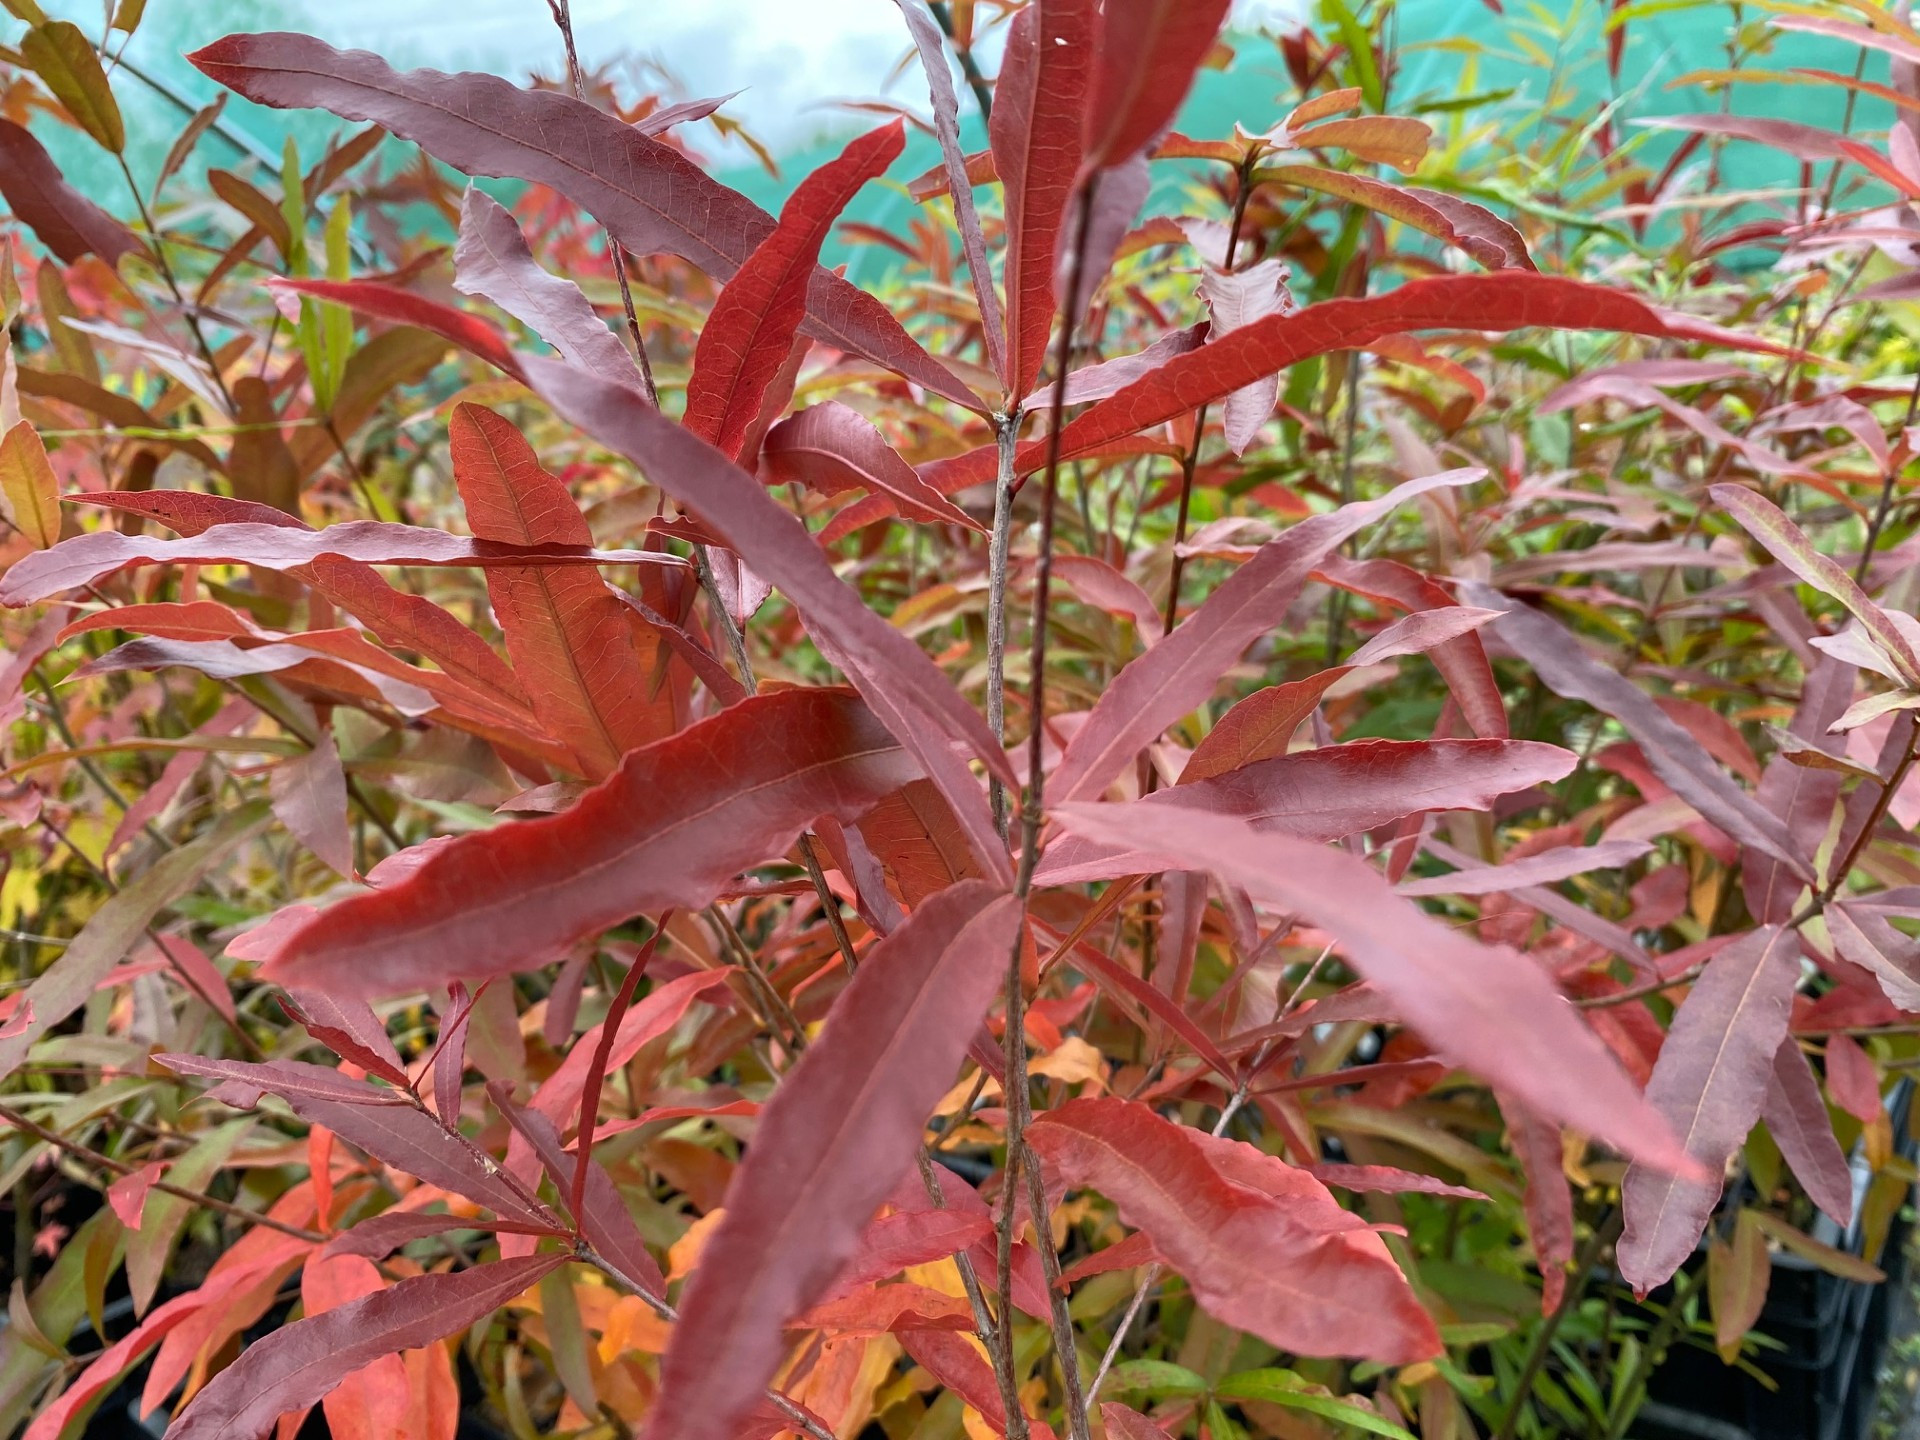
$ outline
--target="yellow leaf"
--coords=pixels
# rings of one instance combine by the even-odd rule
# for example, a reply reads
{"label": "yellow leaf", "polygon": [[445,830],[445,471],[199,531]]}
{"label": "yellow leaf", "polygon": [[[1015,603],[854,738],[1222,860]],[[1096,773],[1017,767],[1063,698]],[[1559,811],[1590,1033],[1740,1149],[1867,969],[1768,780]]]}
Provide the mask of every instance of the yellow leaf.
{"label": "yellow leaf", "polygon": [[691,1273],[697,1266],[706,1241],[725,1213],[724,1209],[715,1209],[695,1221],[689,1228],[670,1248],[668,1254],[669,1262],[668,1281],[677,1280]]}
{"label": "yellow leaf", "polygon": [[23,421],[10,428],[0,442],[0,495],[4,495],[10,521],[36,548],[47,549],[58,540],[61,522],[57,481],[40,438],[28,422]]}
{"label": "yellow leaf", "polygon": [[53,20],[34,26],[19,42],[20,53],[77,124],[106,149],[117,155],[125,149],[125,131],[120,111],[94,46],[76,24],[62,20]]}

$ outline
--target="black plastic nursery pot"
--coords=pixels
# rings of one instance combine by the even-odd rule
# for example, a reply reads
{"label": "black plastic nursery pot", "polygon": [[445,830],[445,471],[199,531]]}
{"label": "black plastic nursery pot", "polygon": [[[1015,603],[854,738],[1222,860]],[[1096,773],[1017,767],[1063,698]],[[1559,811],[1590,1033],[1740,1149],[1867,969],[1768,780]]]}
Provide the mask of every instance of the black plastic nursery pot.
{"label": "black plastic nursery pot", "polygon": [[[1811,1230],[1815,1239],[1879,1265],[1888,1278],[1879,1284],[1839,1278],[1788,1252],[1774,1256],[1766,1305],[1754,1329],[1778,1344],[1750,1357],[1775,1388],[1702,1348],[1675,1345],[1649,1385],[1649,1400],[1631,1433],[1639,1440],[1866,1440],[1875,1417],[1879,1373],[1886,1348],[1895,1294],[1908,1282],[1906,1206],[1890,1228],[1880,1256],[1864,1255],[1864,1233],[1857,1215],[1871,1174],[1858,1156],[1854,1163],[1855,1221],[1844,1231],[1822,1215]],[[1913,1086],[1904,1082],[1887,1098],[1899,1154],[1911,1159],[1917,1149],[1907,1126]]]}

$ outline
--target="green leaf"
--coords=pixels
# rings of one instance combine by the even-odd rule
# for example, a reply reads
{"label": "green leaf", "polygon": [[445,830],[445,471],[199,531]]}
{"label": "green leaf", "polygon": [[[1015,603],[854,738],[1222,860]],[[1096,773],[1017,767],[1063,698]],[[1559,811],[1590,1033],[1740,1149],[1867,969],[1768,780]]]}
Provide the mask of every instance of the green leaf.
{"label": "green leaf", "polygon": [[265,825],[272,812],[263,798],[228,812],[201,837],[167,854],[101,905],[57,960],[30,985],[24,995],[33,1005],[34,1022],[24,1032],[0,1040],[0,1077],[14,1072],[33,1044],[82,1006],[99,983],[125,956],[156,915],[192,889],[235,848]]}
{"label": "green leaf", "polygon": [[1201,1375],[1174,1363],[1148,1359],[1139,1359],[1115,1364],[1108,1373],[1104,1387],[1116,1393],[1144,1394],[1155,1398],[1200,1396],[1207,1392],[1207,1382]]}
{"label": "green leaf", "polygon": [[[195,1210],[195,1203],[187,1198],[155,1189],[148,1193],[143,1210],[141,1227],[127,1236],[126,1268],[129,1287],[138,1313],[144,1313],[158,1287],[177,1238]],[[248,1130],[257,1122],[248,1114],[211,1131],[170,1165],[166,1174],[167,1183],[190,1191],[204,1191]]]}
{"label": "green leaf", "polygon": [[64,19],[35,24],[20,41],[21,56],[53,93],[74,121],[104,148],[117,155],[124,151],[125,129],[118,106],[94,46],[79,27]]}
{"label": "green leaf", "polygon": [[1216,1396],[1223,1399],[1252,1400],[1302,1410],[1392,1440],[1416,1440],[1409,1432],[1365,1408],[1334,1396],[1320,1387],[1310,1387],[1297,1373],[1282,1369],[1260,1369],[1227,1376],[1215,1389]]}

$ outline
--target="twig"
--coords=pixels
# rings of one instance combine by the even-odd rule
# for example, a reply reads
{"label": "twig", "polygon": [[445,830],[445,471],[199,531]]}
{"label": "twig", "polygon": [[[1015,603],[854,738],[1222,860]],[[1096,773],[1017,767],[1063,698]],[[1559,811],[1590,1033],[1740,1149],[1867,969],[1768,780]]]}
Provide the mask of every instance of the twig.
{"label": "twig", "polygon": [[[626,270],[628,254],[609,229],[606,234],[629,333],[636,353],[645,395],[654,409],[659,410],[658,395],[648,355],[632,298]],[[549,10],[563,38],[570,83],[575,98],[586,104],[583,77],[570,18],[570,0],[548,0]]]}
{"label": "twig", "polygon": [[[994,416],[998,457],[992,530],[989,546],[989,585],[987,615],[987,654],[986,709],[988,725],[996,740],[1005,745],[1005,655],[1007,639],[1006,605],[1009,580],[1009,558],[1013,505],[1016,488],[1015,461],[1021,417],[1017,407],[1012,412]],[[991,808],[1003,841],[1009,834],[1009,818],[1005,788],[996,776],[989,781]]]}
{"label": "twig", "polygon": [[810,835],[804,832],[797,841],[803,863],[825,912],[827,920],[849,977],[857,971],[856,952],[840,911],[839,901],[829,888]]}
{"label": "twig", "polygon": [[[134,1173],[142,1167],[112,1157],[66,1137],[33,1121],[6,1105],[0,1103],[0,1122],[30,1134],[79,1159],[122,1176]],[[318,1243],[327,1238],[318,1232],[286,1223],[270,1215],[257,1212],[160,1180],[155,1180],[150,1188],[200,1205],[217,1212],[297,1238]]]}

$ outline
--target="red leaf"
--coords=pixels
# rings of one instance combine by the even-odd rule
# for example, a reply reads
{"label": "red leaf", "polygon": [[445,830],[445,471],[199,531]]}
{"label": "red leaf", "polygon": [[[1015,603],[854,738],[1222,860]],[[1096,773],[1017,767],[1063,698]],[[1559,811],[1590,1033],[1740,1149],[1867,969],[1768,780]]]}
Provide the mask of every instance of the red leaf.
{"label": "red leaf", "polygon": [[1213,48],[1230,7],[1230,0],[1105,0],[1096,39],[1097,69],[1086,114],[1086,167],[1113,166],[1142,150],[1171,124],[1192,85],[1195,74]]}
{"label": "red leaf", "polygon": [[1397,893],[1409,897],[1503,893],[1524,887],[1551,883],[1595,870],[1620,868],[1647,855],[1653,848],[1647,841],[1602,841],[1592,846],[1559,846],[1498,865],[1482,866],[1400,884]]}
{"label": "red leaf", "polygon": [[823,689],[774,692],[742,702],[678,734],[629,754],[612,776],[566,811],[460,836],[439,849],[402,882],[337,903],[292,934],[266,968],[279,983],[359,996],[439,989],[453,978],[478,979],[541,965],[569,945],[638,913],[703,906],[742,868],[781,853],[822,812],[850,821],[917,773],[912,760],[848,691]]}
{"label": "red leaf", "polygon": [[399,325],[408,325],[438,335],[515,379],[525,381],[518,358],[498,329],[479,317],[397,286],[369,280],[347,281],[275,277],[266,283],[276,293],[285,290],[343,306],[356,312]]}
{"label": "red leaf", "polygon": [[[404,1363],[398,1353],[387,1353],[342,1378],[338,1386],[322,1399],[323,1408],[331,1440],[391,1440],[403,1431],[410,1388]],[[356,1255],[317,1256],[302,1269],[301,1295],[305,1316],[312,1318],[385,1291],[387,1283],[370,1260]]]}
{"label": "red leaf", "polygon": [[173,1440],[250,1440],[265,1433],[282,1413],[306,1408],[330,1393],[349,1375],[386,1355],[428,1345],[484,1319],[572,1258],[562,1252],[509,1260],[445,1274],[432,1273],[405,1279],[388,1288],[272,1332],[249,1347],[199,1393],[168,1431]]}
{"label": "red leaf", "polygon": [[1692,737],[1636,685],[1593,656],[1562,627],[1546,615],[1515,603],[1479,582],[1464,582],[1460,587],[1463,599],[1488,608],[1508,608],[1492,629],[1531,665],[1539,683],[1565,698],[1582,700],[1618,720],[1636,740],[1658,778],[1707,819],[1740,843],[1776,858],[1805,880],[1812,876],[1795,840],[1782,823],[1725,775]]}
{"label": "red leaf", "polygon": [[1836,1105],[1864,1124],[1871,1123],[1884,1113],[1878,1070],[1863,1048],[1849,1036],[1836,1032],[1827,1038],[1825,1065],[1828,1092]]}
{"label": "red leaf", "polygon": [[1557,1310],[1566,1292],[1567,1266],[1574,1256],[1574,1206],[1564,1170],[1561,1128],[1538,1117],[1521,1104],[1508,1099],[1501,1102],[1511,1144],[1525,1179],[1525,1206],[1529,1235],[1542,1279],[1542,1313],[1547,1316]]}
{"label": "red leaf", "polygon": [[[971,1340],[953,1332],[925,1330],[905,1332],[898,1338],[910,1358],[933,1375],[936,1381],[981,1414],[991,1432],[1004,1436],[1007,1432],[1008,1419],[992,1368]],[[1028,1417],[1029,1433],[1037,1440],[1054,1440],[1053,1433],[1043,1420]]]}
{"label": "red leaf", "polygon": [[724,1440],[752,1408],[780,1358],[780,1327],[817,1298],[855,1251],[863,1226],[905,1171],[931,1108],[947,1087],[994,993],[1019,925],[1018,903],[986,882],[964,882],[919,906],[901,927],[871,950],[835,1004],[823,1032],[766,1103],[757,1137],[727,1190],[725,1218],[708,1241],[684,1298],[671,1347],[664,1360],[650,1440]]}
{"label": "red leaf", "polygon": [[1114,1440],[1169,1440],[1167,1432],[1149,1418],[1118,1402],[1103,1402],[1100,1406],[1100,1414],[1108,1435]]}
{"label": "red leaf", "polygon": [[[1322,1163],[1307,1167],[1307,1173],[1327,1186],[1363,1192],[1392,1194],[1417,1193],[1483,1201],[1490,1198],[1484,1193],[1467,1187],[1448,1184],[1435,1177],[1388,1166]],[[1410,1062],[1417,1065],[1430,1062]]]}
{"label": "red leaf", "polygon": [[78,494],[61,497],[69,503],[95,505],[156,520],[184,536],[196,536],[218,524],[249,523],[301,530],[312,529],[299,519],[267,504],[184,490],[156,490],[147,492]]}
{"label": "red leaf", "polygon": [[975,1323],[968,1302],[963,1298],[910,1283],[866,1287],[811,1307],[794,1322],[794,1328],[829,1330],[839,1335],[872,1335],[894,1331],[923,1330],[971,1331]]}
{"label": "red leaf", "polygon": [[379,1087],[351,1077],[336,1068],[297,1061],[246,1062],[182,1054],[161,1053],[153,1057],[176,1073],[216,1079],[222,1082],[216,1089],[219,1098],[244,1108],[256,1104],[261,1094],[272,1093],[288,1100],[297,1097],[338,1104],[376,1106],[406,1106],[408,1098],[400,1091]]}
{"label": "red leaf", "polygon": [[[1139,801],[1106,807],[1112,824],[1132,824],[1140,834],[1151,837],[1156,817],[1176,808],[1230,817],[1259,831],[1314,841],[1336,840],[1424,810],[1486,810],[1496,797],[1566,777],[1578,761],[1572,752],[1539,742],[1484,740],[1397,741],[1363,740],[1277,757],[1156,793]],[[1142,851],[1118,852],[1079,839],[1053,842],[1035,873],[1036,883],[1054,885],[1153,872],[1152,857],[1163,849],[1150,839]]]}
{"label": "red leaf", "polygon": [[[369,1155],[423,1181],[483,1204],[502,1217],[554,1234],[565,1228],[545,1206],[529,1200],[499,1175],[499,1166],[401,1096],[317,1067],[285,1061],[260,1063],[208,1060],[183,1054],[156,1057],[177,1073],[216,1076],[227,1081],[213,1093],[225,1102],[250,1108],[264,1092],[279,1095],[302,1120],[322,1126]],[[401,1103],[385,1103],[390,1093]]]}
{"label": "red leaf", "polygon": [[1671,1133],[1619,1069],[1600,1041],[1575,1017],[1536,962],[1509,950],[1490,948],[1441,925],[1392,892],[1376,872],[1352,856],[1282,836],[1256,832],[1238,820],[1175,807],[1106,806],[1081,803],[1057,807],[1054,816],[1074,832],[1109,844],[1157,850],[1151,870],[1208,868],[1258,898],[1319,927],[1335,938],[1348,961],[1382,991],[1404,1020],[1448,1059],[1507,1089],[1533,1108],[1653,1164],[1690,1165]]}
{"label": "red leaf", "polygon": [[[1777,753],[1768,761],[1755,796],[1759,804],[1782,821],[1802,855],[1815,856],[1826,836],[1843,778],[1839,772],[1794,763],[1785,753]],[[1857,678],[1854,667],[1821,654],[1807,671],[1789,732],[1807,747],[1835,756],[1844,753],[1844,740],[1829,736],[1829,727],[1847,710]],[[1745,856],[1741,866],[1742,891],[1750,913],[1761,923],[1783,923],[1794,915],[1803,886],[1798,877],[1769,856]]]}
{"label": "red leaf", "polygon": [[1004,780],[1015,782],[1004,753],[978,714],[916,645],[874,612],[838,577],[807,530],[769,498],[763,486],[678,426],[645,408],[632,405],[628,391],[557,363],[529,359],[537,390],[562,416],[644,469],[650,478],[691,510],[762,576],[797,605],[819,650],[855,684],[881,721],[908,746],[955,811],[980,862],[993,877],[1011,880],[1004,849],[986,806],[982,788],[948,742],[956,740]]}
{"label": "red leaf", "polygon": [[[1176,358],[1085,412],[1061,432],[1059,459],[1070,460],[1221,399],[1256,380],[1326,352],[1363,348],[1383,336],[1440,328],[1500,332],[1533,327],[1600,330],[1702,341],[1773,354],[1779,347],[1692,318],[1659,310],[1621,292],[1569,279],[1524,272],[1495,275],[1444,276],[1412,281],[1380,296],[1325,301],[1288,315],[1272,317]],[[993,478],[998,459],[991,444],[947,462],[927,478],[946,494]],[[1016,456],[1016,471],[1028,475],[1045,463],[1048,442],[1042,438],[1023,443]]]}
{"label": "red leaf", "polygon": [[298,577],[321,592],[328,600],[364,623],[387,647],[413,651],[434,661],[442,670],[473,687],[490,702],[531,712],[517,678],[487,643],[453,615],[430,600],[392,586],[371,566],[327,553],[299,571]]}
{"label": "red leaf", "polygon": [[838,402],[831,401],[808,408],[778,423],[768,431],[760,452],[771,481],[798,482],[829,496],[855,487],[892,500],[902,516],[926,523],[953,523],[979,532],[983,527],[927,484],[889,444],[866,416]]}
{"label": "red leaf", "polygon": [[[293,990],[281,1002],[282,1008],[317,1040],[348,1061],[404,1090],[411,1083],[383,1022],[365,1002],[314,991]],[[374,870],[379,875],[394,858],[390,857]],[[307,915],[314,913],[311,907],[297,907]]]}
{"label": "red leaf", "polygon": [[1845,157],[1842,137],[1829,130],[1791,120],[1722,114],[1679,114],[1639,118],[1634,123],[1646,127],[1744,139],[1804,161],[1834,160]]}
{"label": "red leaf", "polygon": [[303,754],[281,761],[270,774],[270,790],[274,812],[289,832],[338,874],[351,879],[354,873],[352,840],[347,817],[348,798],[345,773],[331,731],[321,733],[316,744]]}
{"label": "red leaf", "polygon": [[[523,90],[498,77],[475,73],[399,72],[365,51],[342,52],[310,36],[282,32],[226,37],[188,57],[203,72],[254,102],[279,108],[323,107],[344,118],[371,121],[467,174],[522,179],[549,187],[591,212],[631,254],[675,253],[717,280],[726,281],[774,226],[770,216],[735,191],[717,183],[687,157],[614,116],[554,90]],[[982,409],[979,398],[912,340],[881,302],[823,270],[815,270],[810,285],[808,333],[843,350],[856,352],[970,409]]]}
{"label": "red leaf", "polygon": [[128,1230],[138,1231],[141,1227],[146,1198],[154,1182],[160,1178],[166,1167],[165,1162],[152,1162],[118,1178],[107,1188],[106,1197],[114,1213]]}
{"label": "red leaf", "polygon": [[[871,1222],[859,1237],[857,1252],[825,1293],[827,1301],[868,1284],[896,1276],[907,1267],[930,1263],[948,1257],[992,1235],[993,1225],[983,1206],[977,1213],[954,1209],[927,1209],[894,1214]],[[956,1194],[957,1180],[942,1176],[943,1192]]]}
{"label": "red leaf", "polygon": [[1052,558],[1054,576],[1070,587],[1084,604],[1132,621],[1141,638],[1150,645],[1163,634],[1162,616],[1151,597],[1135,582],[1103,561],[1091,556],[1060,554]]}
{"label": "red leaf", "polygon": [[144,247],[131,231],[65,181],[48,152],[27,129],[11,120],[0,119],[0,191],[13,215],[30,228],[39,240],[65,264],[73,264],[89,253],[97,254],[112,268],[128,253],[144,253]]}
{"label": "red leaf", "polygon": [[[629,609],[597,573],[530,566],[487,571],[488,594],[500,624],[515,671],[545,729],[574,752],[582,774],[599,781],[612,772],[624,754],[673,732],[671,696],[658,694],[636,651]],[[530,444],[510,422],[484,407],[464,402],[455,408],[448,430],[454,474],[471,528],[477,540],[523,546],[591,546],[590,529],[563,482],[544,470]]]}
{"label": "red leaf", "polygon": [[1363,175],[1311,166],[1292,165],[1267,168],[1258,172],[1259,179],[1312,190],[1367,207],[1455,247],[1488,268],[1536,270],[1522,235],[1515,227],[1479,205],[1442,192],[1384,182]]}
{"label": "red leaf", "polygon": [[249,564],[291,572],[327,554],[371,564],[443,566],[507,566],[684,565],[674,556],[642,551],[600,551],[587,546],[516,546],[468,538],[433,529],[373,521],[352,521],[315,531],[258,523],[217,524],[196,537],[172,540],[102,530],[78,536],[18,560],[0,579],[0,604],[18,608],[91,583],[124,566]]}
{"label": "red leaf", "polygon": [[577,284],[540,268],[513,216],[483,191],[470,185],[463,200],[459,238],[455,251],[455,289],[488,299],[534,331],[569,362],[640,391],[643,377],[626,347],[594,310]]}
{"label": "red leaf", "polygon": [[1762,925],[1715,955],[1676,1013],[1645,1096],[1678,1135],[1707,1178],[1687,1179],[1633,1164],[1623,1183],[1624,1229],[1618,1250],[1620,1272],[1640,1295],[1667,1280],[1693,1251],[1721,1191],[1724,1166],[1760,1116],[1780,1044],[1786,1039],[1791,996],[1799,977],[1799,947],[1795,931]]}
{"label": "red leaf", "polygon": [[503,1223],[461,1215],[393,1210],[369,1218],[336,1235],[321,1248],[316,1258],[322,1260],[341,1255],[359,1256],[378,1261],[413,1241],[459,1231],[512,1228]]}
{"label": "red leaf", "polygon": [[1046,0],[1019,10],[1010,26],[988,127],[993,159],[1004,189],[1006,224],[1007,347],[1000,371],[1010,396],[1024,397],[1032,390],[1042,366],[1057,306],[1056,257],[1081,158],[1083,107],[1090,78],[1093,17],[1091,0]]}
{"label": "red leaf", "polygon": [[1403,485],[1376,501],[1350,505],[1293,526],[1220,584],[1200,607],[1151,650],[1129,663],[1103,692],[1091,715],[1074,735],[1047,789],[1058,800],[1097,796],[1166,727],[1209,697],[1223,674],[1296,595],[1314,568],[1344,539],[1413,496],[1435,487],[1463,484],[1484,474],[1478,470],[1452,471]]}
{"label": "red leaf", "polygon": [[1124,1222],[1150,1235],[1157,1251],[1188,1280],[1199,1303],[1218,1319],[1294,1354],[1363,1356],[1390,1364],[1406,1364],[1441,1352],[1439,1334],[1378,1236],[1340,1207],[1313,1177],[1239,1142],[1217,1141],[1165,1120],[1143,1105],[1116,1099],[1075,1100],[1035,1119],[1027,1135],[1044,1162],[1071,1184],[1095,1188],[1115,1203]]}
{"label": "red leaf", "polygon": [[[978,303],[989,368],[1004,378],[1007,374],[1002,314],[973,196],[968,159],[960,145],[958,104],[942,32],[917,0],[896,0],[907,24],[928,83],[935,128],[970,280]],[[1004,88],[1004,64],[999,84]],[[928,198],[916,192],[917,199]]]}
{"label": "red leaf", "polygon": [[884,171],[904,146],[904,122],[898,121],[852,141],[840,155],[805,178],[786,202],[775,230],[761,241],[721,292],[699,333],[688,382],[684,423],[689,430],[737,462],[743,437],[760,410],[763,394],[785,361],[805,312],[808,282],[831,227],[859,190]]}
{"label": "red leaf", "polygon": [[1779,1149],[1806,1193],[1843,1231],[1851,1225],[1854,1205],[1851,1170],[1836,1138],[1826,1105],[1809,1062],[1796,1041],[1789,1035],[1775,1053],[1762,1116]]}
{"label": "red leaf", "polygon": [[172,1297],[149,1314],[127,1334],[98,1352],[57,1398],[41,1407],[21,1434],[20,1440],[60,1440],[71,1422],[100,1397],[121,1384],[146,1351],[164,1339],[168,1333],[199,1312],[206,1302],[200,1291]]}

